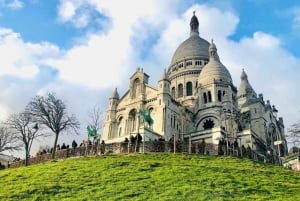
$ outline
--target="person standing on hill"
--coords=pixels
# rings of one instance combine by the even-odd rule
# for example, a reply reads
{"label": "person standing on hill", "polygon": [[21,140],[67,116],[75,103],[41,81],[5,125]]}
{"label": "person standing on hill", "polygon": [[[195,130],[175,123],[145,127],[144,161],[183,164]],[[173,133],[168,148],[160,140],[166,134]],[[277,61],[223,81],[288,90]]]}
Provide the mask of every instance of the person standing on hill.
{"label": "person standing on hill", "polygon": [[77,147],[77,143],[74,139],[72,142],[72,148],[76,148]]}

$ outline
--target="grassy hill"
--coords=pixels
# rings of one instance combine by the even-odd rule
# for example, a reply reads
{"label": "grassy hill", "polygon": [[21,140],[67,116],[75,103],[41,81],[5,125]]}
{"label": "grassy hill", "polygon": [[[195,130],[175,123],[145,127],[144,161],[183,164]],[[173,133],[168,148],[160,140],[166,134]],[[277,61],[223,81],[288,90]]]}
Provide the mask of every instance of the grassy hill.
{"label": "grassy hill", "polygon": [[289,170],[282,167],[268,164],[262,164],[245,159],[226,157],[206,156],[182,154],[156,154],[111,155],[92,157],[75,158],[14,169],[8,169],[0,171],[0,200],[49,200],[72,201],[79,200],[84,201],[97,200],[152,200],[159,201],[168,200],[172,201],[177,200],[184,201],[195,200],[257,200],[300,200],[300,173]]}

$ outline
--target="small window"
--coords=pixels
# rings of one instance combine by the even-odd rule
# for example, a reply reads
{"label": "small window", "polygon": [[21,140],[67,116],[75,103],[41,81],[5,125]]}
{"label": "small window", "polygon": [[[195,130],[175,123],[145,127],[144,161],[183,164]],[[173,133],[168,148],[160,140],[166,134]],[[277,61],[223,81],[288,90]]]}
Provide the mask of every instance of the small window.
{"label": "small window", "polygon": [[198,60],[194,63],[197,65],[201,65],[201,61],[199,60]]}
{"label": "small window", "polygon": [[188,61],[187,63],[186,61],[186,66],[188,66],[192,65],[192,61]]}
{"label": "small window", "polygon": [[175,128],[176,123],[176,119],[174,115],[173,124],[173,128]]}
{"label": "small window", "polygon": [[211,93],[212,92],[208,91],[208,102],[212,102],[212,98]]}
{"label": "small window", "polygon": [[203,94],[204,104],[208,103],[207,102],[207,96],[205,92]]}
{"label": "small window", "polygon": [[172,87],[171,94],[174,99],[175,99],[175,87]]}
{"label": "small window", "polygon": [[222,94],[221,90],[218,90],[218,101],[221,102],[222,100]]}
{"label": "small window", "polygon": [[192,96],[192,82],[187,82],[186,87],[186,95],[188,96]]}
{"label": "small window", "polygon": [[183,96],[183,86],[184,85],[180,84],[178,86],[178,96],[179,98]]}

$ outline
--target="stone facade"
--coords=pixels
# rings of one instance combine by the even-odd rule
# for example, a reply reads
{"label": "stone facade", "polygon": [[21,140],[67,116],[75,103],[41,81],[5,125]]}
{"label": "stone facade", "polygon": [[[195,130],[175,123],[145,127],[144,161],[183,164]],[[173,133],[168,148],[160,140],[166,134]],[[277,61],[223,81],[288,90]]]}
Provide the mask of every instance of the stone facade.
{"label": "stone facade", "polygon": [[[153,141],[161,137],[168,141],[173,135],[178,140],[190,140],[196,143],[205,140],[205,142],[218,145],[222,140],[230,143],[229,147],[236,139],[240,146],[249,147],[254,151],[264,156],[268,155],[276,161],[279,157],[287,155],[287,144],[285,140],[283,118],[277,118],[277,110],[275,106],[271,106],[269,101],[264,101],[262,94],[257,95],[249,82],[246,72],[242,69],[241,82],[239,88],[234,85],[229,71],[222,63],[218,55],[216,46],[213,41],[209,42],[199,36],[199,23],[197,17],[193,15],[190,22],[190,35],[187,40],[183,41],[176,50],[172,58],[169,68],[163,72],[155,88],[148,84],[149,76],[139,67],[129,79],[129,90],[120,98],[116,88],[110,98],[104,126],[103,139],[108,143],[121,142],[133,135],[141,134],[144,141]],[[143,110],[148,111],[154,123],[147,122],[144,116],[139,113]]]}

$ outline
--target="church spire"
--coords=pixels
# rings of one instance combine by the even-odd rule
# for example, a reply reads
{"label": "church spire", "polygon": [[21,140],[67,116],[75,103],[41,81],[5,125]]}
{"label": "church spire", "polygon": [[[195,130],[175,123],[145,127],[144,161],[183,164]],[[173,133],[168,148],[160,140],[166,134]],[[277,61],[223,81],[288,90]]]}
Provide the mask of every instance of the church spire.
{"label": "church spire", "polygon": [[244,69],[242,69],[241,77],[241,81],[237,95],[238,95],[238,98],[241,98],[246,97],[248,99],[257,98],[257,94],[256,93],[250,84],[248,80],[248,77]]}
{"label": "church spire", "polygon": [[199,27],[199,22],[195,14],[195,11],[193,11],[193,15],[190,21],[190,28],[191,30],[190,35],[199,35],[199,29],[198,31]]}
{"label": "church spire", "polygon": [[119,95],[116,87],[111,97],[113,99],[119,99]]}
{"label": "church spire", "polygon": [[210,61],[212,59],[218,61],[220,61],[219,57],[217,53],[217,49],[215,44],[214,43],[212,38],[211,43],[209,49],[210,57]]}

